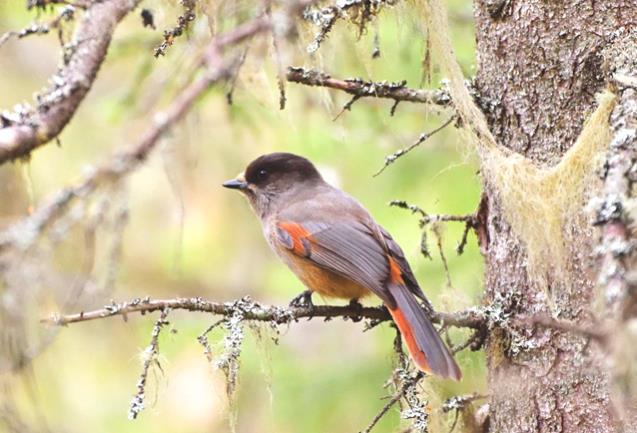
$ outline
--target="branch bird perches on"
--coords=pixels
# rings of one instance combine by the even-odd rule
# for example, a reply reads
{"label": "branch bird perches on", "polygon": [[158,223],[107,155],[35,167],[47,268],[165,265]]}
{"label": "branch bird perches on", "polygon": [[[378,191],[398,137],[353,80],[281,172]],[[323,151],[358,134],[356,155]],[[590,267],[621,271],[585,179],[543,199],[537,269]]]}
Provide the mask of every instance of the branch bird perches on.
{"label": "branch bird perches on", "polygon": [[[335,306],[331,305],[318,305],[311,307],[289,307],[269,306],[253,301],[248,297],[232,302],[220,303],[207,300],[200,297],[189,298],[159,299],[139,298],[126,302],[110,304],[100,309],[64,315],[54,315],[41,321],[49,324],[62,326],[74,323],[100,319],[115,316],[121,316],[125,318],[130,314],[137,313],[143,314],[167,309],[209,313],[225,316],[230,316],[240,310],[245,320],[273,322],[277,324],[289,323],[302,318],[323,318],[327,320],[337,317],[356,319],[368,319],[380,322],[388,321],[392,318],[384,307],[362,307],[354,305]],[[480,309],[472,308],[454,313],[431,312],[431,318],[434,323],[441,323],[451,326],[479,329],[485,322]]]}

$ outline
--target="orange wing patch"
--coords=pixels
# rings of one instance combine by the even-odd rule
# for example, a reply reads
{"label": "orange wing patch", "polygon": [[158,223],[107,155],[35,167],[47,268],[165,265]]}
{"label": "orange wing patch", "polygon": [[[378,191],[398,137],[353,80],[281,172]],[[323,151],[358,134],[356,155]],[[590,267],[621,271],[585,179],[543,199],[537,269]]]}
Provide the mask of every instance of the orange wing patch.
{"label": "orange wing patch", "polygon": [[305,256],[309,254],[309,246],[308,241],[311,235],[311,233],[305,229],[299,224],[291,222],[282,222],[277,224],[278,228],[283,231],[289,236],[289,242],[286,243],[294,253],[301,256]]}
{"label": "orange wing patch", "polygon": [[390,275],[389,275],[391,283],[404,284],[404,281],[402,275],[402,271],[399,265],[396,261],[396,260],[391,257],[388,257],[389,261],[390,273]]}

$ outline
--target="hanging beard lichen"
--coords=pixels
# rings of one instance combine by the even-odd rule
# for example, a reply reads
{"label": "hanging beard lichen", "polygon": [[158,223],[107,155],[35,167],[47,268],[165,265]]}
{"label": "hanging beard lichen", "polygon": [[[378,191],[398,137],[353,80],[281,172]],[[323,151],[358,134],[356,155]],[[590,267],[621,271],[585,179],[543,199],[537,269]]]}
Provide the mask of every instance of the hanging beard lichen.
{"label": "hanging beard lichen", "polygon": [[598,106],[589,118],[575,144],[568,150],[559,163],[553,166],[539,166],[530,160],[498,144],[488,127],[485,116],[476,105],[466,86],[465,80],[451,45],[446,11],[440,0],[416,0],[416,5],[421,12],[429,34],[432,49],[443,73],[449,81],[449,89],[455,109],[461,119],[467,143],[477,152],[484,181],[496,192],[507,222],[525,246],[528,259],[527,270],[531,282],[539,284],[546,294],[551,281],[561,281],[563,286],[569,286],[568,266],[569,244],[574,244],[576,235],[586,222],[584,215],[586,192],[595,182],[596,167],[601,165],[601,155],[607,147],[610,138],[609,117],[614,106],[616,97],[611,91],[605,91],[598,95]]}

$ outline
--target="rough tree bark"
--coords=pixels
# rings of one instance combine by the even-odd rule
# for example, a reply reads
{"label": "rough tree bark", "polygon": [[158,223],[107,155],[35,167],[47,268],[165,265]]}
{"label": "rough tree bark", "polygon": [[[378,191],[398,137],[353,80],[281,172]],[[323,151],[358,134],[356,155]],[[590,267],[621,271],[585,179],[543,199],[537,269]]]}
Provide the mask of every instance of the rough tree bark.
{"label": "rough tree bark", "polygon": [[[637,2],[630,0],[598,1],[590,0],[538,1],[478,0],[474,3],[478,56],[476,86],[480,95],[490,102],[485,110],[492,130],[499,142],[540,164],[554,164],[574,142],[582,128],[583,121],[595,105],[594,95],[606,85],[601,52],[609,45],[619,29],[632,29],[637,23]],[[608,378],[604,371],[604,357],[599,347],[583,336],[551,329],[537,329],[530,326],[518,329],[526,340],[524,345],[514,345],[501,333],[495,332],[487,339],[487,357],[489,366],[490,408],[490,431],[511,433],[524,432],[610,432],[619,430],[608,390]],[[487,184],[485,188],[489,208],[488,225],[490,243],[486,249],[486,303],[502,298],[514,302],[517,313],[532,315],[547,311],[546,299],[527,274],[525,248],[506,223],[495,191]],[[549,283],[561,318],[583,324],[590,324],[595,292],[597,263],[592,251],[597,238],[592,227],[576,234],[591,248],[571,249],[568,266],[576,277],[571,285],[555,281]]]}

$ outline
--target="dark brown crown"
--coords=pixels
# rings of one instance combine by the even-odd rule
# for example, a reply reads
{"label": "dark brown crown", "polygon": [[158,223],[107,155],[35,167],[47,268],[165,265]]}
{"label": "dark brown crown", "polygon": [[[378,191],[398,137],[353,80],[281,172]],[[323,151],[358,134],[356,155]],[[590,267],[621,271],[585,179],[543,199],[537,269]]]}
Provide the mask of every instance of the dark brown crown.
{"label": "dark brown crown", "polygon": [[250,163],[245,172],[245,178],[247,182],[257,185],[263,185],[278,179],[287,178],[297,182],[304,181],[322,179],[319,173],[313,164],[307,159],[303,157],[289,153],[277,152],[261,156]]}

